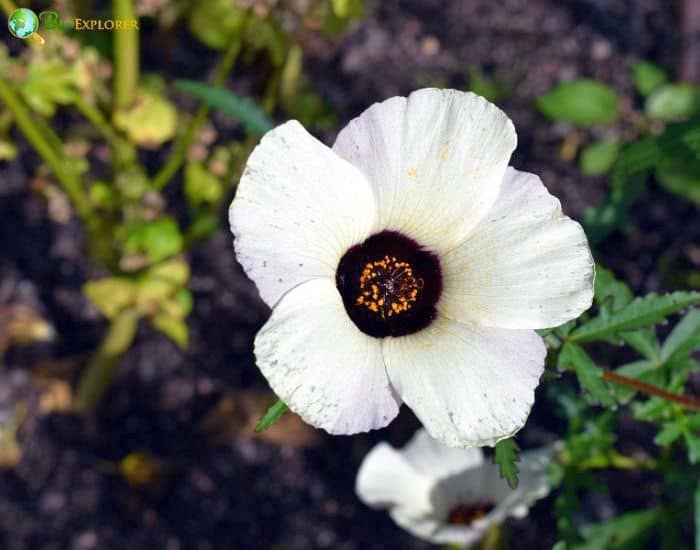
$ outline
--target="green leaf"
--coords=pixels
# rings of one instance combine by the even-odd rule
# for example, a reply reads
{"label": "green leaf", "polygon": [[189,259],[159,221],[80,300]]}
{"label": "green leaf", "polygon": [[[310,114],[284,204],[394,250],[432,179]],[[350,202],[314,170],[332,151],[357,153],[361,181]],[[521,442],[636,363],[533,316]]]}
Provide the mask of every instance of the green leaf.
{"label": "green leaf", "polygon": [[683,123],[669,124],[661,135],[649,137],[631,144],[624,148],[614,166],[613,175],[613,188],[623,186],[632,175],[645,172],[655,168],[671,159],[677,158],[680,153],[692,157],[700,157],[700,119],[697,118]]}
{"label": "green leaf", "polygon": [[689,292],[680,291],[660,296],[654,293],[635,299],[623,308],[609,315],[599,315],[579,327],[568,336],[571,341],[582,342],[588,342],[613,337],[623,332],[639,329],[655,324],[664,320],[667,316],[682,310],[693,304],[700,302],[700,292]]}
{"label": "green leaf", "polygon": [[260,433],[266,430],[278,422],[283,415],[289,410],[287,405],[279,399],[276,403],[271,406],[255,427],[255,432]]}
{"label": "green leaf", "polygon": [[248,134],[260,136],[274,127],[274,123],[262,109],[256,105],[254,101],[249,98],[242,98],[226,88],[213,86],[190,80],[177,80],[174,85],[178,90],[199,100],[206,105],[219,111],[242,124]]}
{"label": "green leaf", "polygon": [[652,328],[646,328],[631,332],[625,332],[620,334],[621,338],[629,345],[645,357],[654,360],[659,358],[659,343]]}
{"label": "green leaf", "polygon": [[573,550],[616,550],[626,548],[638,548],[643,547],[642,540],[659,522],[663,511],[659,507],[645,510],[632,512],[621,515],[607,522],[589,525],[582,527],[582,533],[585,539],[584,543],[573,546]]}
{"label": "green leaf", "polygon": [[518,487],[518,469],[515,463],[520,461],[519,453],[519,449],[514,439],[508,438],[497,443],[494,450],[493,463],[498,465],[501,478],[506,480],[510,488],[514,490]]}
{"label": "green leaf", "polygon": [[165,314],[159,314],[152,317],[150,321],[153,327],[167,336],[181,348],[184,349],[187,347],[188,339],[188,328],[186,324],[182,319]]}
{"label": "green leaf", "polygon": [[686,314],[682,320],[676,325],[664,342],[661,349],[661,357],[664,362],[669,362],[687,356],[691,353],[700,348],[700,309],[694,309]]}
{"label": "green leaf", "polygon": [[206,203],[213,204],[217,203],[222,196],[224,187],[222,182],[213,174],[200,163],[191,162],[186,165],[184,177],[184,192],[189,204],[196,207]]}
{"label": "green leaf", "polygon": [[683,435],[686,445],[688,449],[688,458],[691,464],[697,464],[700,460],[700,438],[690,431],[686,430]]}
{"label": "green leaf", "polygon": [[682,426],[677,422],[664,423],[662,430],[658,433],[654,439],[654,443],[660,446],[666,446],[670,444],[681,436],[683,432]]}
{"label": "green leaf", "polygon": [[480,68],[473,68],[469,70],[469,89],[476,94],[481,96],[494,103],[498,103],[507,97],[508,91],[505,87],[501,85],[493,78],[488,76],[482,72]]}
{"label": "green leaf", "polygon": [[141,244],[151,261],[155,263],[181,252],[184,242],[181,232],[175,220],[169,216],[164,216],[159,219],[146,225],[143,231]]}
{"label": "green leaf", "polygon": [[188,263],[180,259],[172,259],[154,266],[148,270],[144,278],[159,279],[166,281],[173,287],[183,287],[187,282],[190,275],[190,269]]}
{"label": "green leaf", "polygon": [[655,172],[655,175],[658,182],[664,189],[673,194],[693,203],[700,205],[700,159],[696,158],[670,158],[659,164]]}
{"label": "green leaf", "polygon": [[596,271],[594,291],[595,299],[596,303],[603,309],[603,305],[607,305],[607,311],[616,311],[627,305],[634,297],[632,292],[626,284],[616,278],[613,272],[599,265],[596,265]]}
{"label": "green leaf", "polygon": [[603,379],[603,371],[595,364],[581,347],[571,343],[566,343],[560,353],[558,359],[559,367],[566,370],[570,365],[573,366],[582,387],[603,406],[610,407],[615,407],[616,403],[609,390],[607,385]]}
{"label": "green leaf", "polygon": [[609,140],[601,140],[587,146],[581,153],[579,164],[580,170],[584,175],[592,177],[599,176],[608,172],[614,163],[619,153],[620,146],[617,142]]}
{"label": "green leaf", "polygon": [[645,103],[645,112],[650,118],[658,120],[671,121],[681,119],[692,115],[696,113],[700,110],[700,89],[693,84],[665,84],[653,92],[647,99]]}
{"label": "green leaf", "polygon": [[537,107],[543,115],[554,120],[568,122],[578,126],[588,127],[598,124],[612,122],[618,118],[618,100],[617,95],[613,89],[606,85],[591,79],[580,79],[561,84],[536,99]]}
{"label": "green leaf", "polygon": [[175,136],[178,114],[173,104],[161,94],[153,90],[143,88],[138,90],[134,104],[125,109],[121,109],[114,113],[113,122],[115,126],[126,133],[130,141],[145,149],[154,149]]}
{"label": "green leaf", "polygon": [[230,44],[231,40],[240,39],[239,35],[247,18],[247,9],[237,6],[229,0],[209,0],[205,2],[193,2],[188,23],[189,30],[202,42],[210,48],[217,50],[223,50]]}
{"label": "green leaf", "polygon": [[137,286],[135,282],[130,279],[119,277],[111,277],[93,281],[88,281],[83,287],[83,292],[88,298],[106,318],[113,319],[121,311],[134,303],[137,293]]}
{"label": "green leaf", "polygon": [[668,81],[668,76],[661,68],[654,64],[647,61],[641,60],[636,63],[633,68],[633,79],[634,85],[639,94],[643,96],[647,96],[657,88]]}

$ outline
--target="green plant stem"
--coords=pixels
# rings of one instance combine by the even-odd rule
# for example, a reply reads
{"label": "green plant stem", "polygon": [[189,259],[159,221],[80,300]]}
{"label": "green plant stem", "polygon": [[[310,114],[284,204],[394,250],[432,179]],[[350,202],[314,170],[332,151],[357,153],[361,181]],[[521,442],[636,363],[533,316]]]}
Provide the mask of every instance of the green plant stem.
{"label": "green plant stem", "polygon": [[44,162],[49,165],[61,185],[71,200],[79,215],[84,220],[89,220],[90,206],[81,184],[80,176],[73,168],[70,161],[53,147],[50,142],[61,143],[60,139],[55,135],[51,129],[40,121],[32,117],[28,109],[13,90],[9,82],[0,75],[0,98],[9,108],[18,127],[27,140]]}
{"label": "green plant stem", "polygon": [[75,100],[75,106],[88,121],[93,124],[109,144],[117,160],[120,164],[125,164],[134,160],[135,156],[135,150],[127,141],[123,139],[117,134],[103,115],[97,108],[88,102],[81,96],[77,96]]}
{"label": "green plant stem", "polygon": [[80,379],[76,393],[75,408],[80,412],[85,412],[93,408],[101,399],[113,380],[117,370],[119,360],[132,344],[138,325],[140,315],[134,308],[128,308],[119,313],[112,321],[99,347],[95,352]]}
{"label": "green plant stem", "polygon": [[[128,108],[134,103],[139,77],[139,31],[135,29],[113,32],[114,58],[114,109]],[[113,5],[114,18],[118,20],[136,20],[133,0],[114,0]]]}
{"label": "green plant stem", "polygon": [[[206,120],[209,113],[209,106],[203,105],[198,108],[197,112],[184,131],[175,142],[169,157],[166,162],[155,175],[152,181],[152,185],[155,190],[161,190],[175,175],[184,163],[186,154],[196,135]],[[240,51],[242,45],[243,37],[241,32],[239,37],[231,41],[216,71],[213,81],[213,86],[222,86],[233,67]],[[245,20],[242,27],[245,28]]]}

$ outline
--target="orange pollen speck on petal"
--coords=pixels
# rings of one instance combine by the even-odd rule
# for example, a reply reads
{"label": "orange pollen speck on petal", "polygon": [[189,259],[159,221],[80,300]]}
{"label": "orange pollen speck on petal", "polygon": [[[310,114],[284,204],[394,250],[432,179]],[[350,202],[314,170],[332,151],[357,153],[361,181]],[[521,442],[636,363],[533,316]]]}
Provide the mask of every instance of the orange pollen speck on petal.
{"label": "orange pollen speck on petal", "polygon": [[400,261],[395,257],[386,255],[382,258],[366,264],[359,277],[359,289],[360,293],[355,300],[355,305],[366,308],[370,311],[379,315],[382,319],[400,314],[411,309],[413,304],[418,298],[423,285],[423,280],[414,276],[412,267],[408,262]]}

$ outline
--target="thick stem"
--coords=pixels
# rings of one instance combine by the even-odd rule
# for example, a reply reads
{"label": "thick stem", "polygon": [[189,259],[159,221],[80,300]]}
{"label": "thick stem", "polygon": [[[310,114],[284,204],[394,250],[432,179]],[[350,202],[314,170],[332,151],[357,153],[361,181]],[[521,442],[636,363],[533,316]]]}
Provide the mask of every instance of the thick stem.
{"label": "thick stem", "polygon": [[111,384],[115,376],[119,362],[123,354],[127,351],[134,339],[140,316],[136,310],[130,308],[122,311],[112,320],[108,330],[101,343],[91,359],[79,382],[75,400],[75,409],[81,412],[85,412],[93,408],[101,399]]}
{"label": "thick stem", "polygon": [[700,411],[700,399],[692,396],[682,394],[680,395],[672,393],[647,383],[603,369],[603,379],[605,380],[631,388],[641,392],[677,403],[689,409]]}
{"label": "thick stem", "polygon": [[[152,185],[154,189],[161,190],[175,175],[184,163],[186,154],[196,135],[206,120],[209,112],[209,106],[201,105],[185,130],[174,143],[169,158],[153,178]],[[216,71],[213,81],[213,86],[222,86],[233,67],[240,51],[243,39],[241,32],[239,37],[233,37]]]}
{"label": "thick stem", "polygon": [[0,75],[0,98],[8,106],[19,129],[36,152],[51,169],[61,185],[71,200],[79,215],[84,220],[89,219],[90,206],[81,184],[80,176],[73,168],[72,163],[54,148],[51,143],[61,144],[60,138],[54,134],[52,129],[31,116],[30,112],[12,89],[11,85]]}
{"label": "thick stem", "polygon": [[[114,109],[127,108],[131,106],[135,98],[139,76],[139,29],[130,29],[113,33],[114,58]],[[134,9],[133,0],[114,0],[113,5],[114,19],[133,22],[137,20]]]}

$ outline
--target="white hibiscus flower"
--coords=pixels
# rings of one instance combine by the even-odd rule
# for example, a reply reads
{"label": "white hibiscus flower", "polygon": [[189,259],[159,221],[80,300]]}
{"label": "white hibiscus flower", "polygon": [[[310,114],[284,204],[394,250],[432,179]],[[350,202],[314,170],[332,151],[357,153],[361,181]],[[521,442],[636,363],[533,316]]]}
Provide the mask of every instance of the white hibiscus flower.
{"label": "white hibiscus flower", "polygon": [[484,460],[482,449],[476,448],[465,451],[446,447],[436,442],[421,428],[403,449],[397,450],[385,443],[376,445],[364,459],[356,478],[356,492],[362,501],[373,508],[386,509],[397,524],[415,536],[434,543],[470,546],[481,540],[490,529],[500,524],[508,517],[524,517],[532,503],[550,493],[546,472],[556,447],[553,445],[521,453],[519,481],[518,488],[512,491],[500,476],[498,466]]}
{"label": "white hibiscus flower", "polygon": [[269,131],[250,156],[229,213],[237,258],[273,312],[255,339],[256,362],[278,397],[308,423],[334,434],[352,434],[386,426],[397,414],[402,401],[412,409],[430,433],[448,446],[490,445],[519,431],[527,418],[543,366],[546,348],[533,329],[555,326],[576,317],[591,305],[594,268],[586,238],[579,224],[564,216],[558,200],[550,195],[537,176],[506,167],[517,140],[512,123],[501,110],[477,95],[451,90],[425,89],[373,105],[341,131],[332,150],[315,139],[295,120]]}

